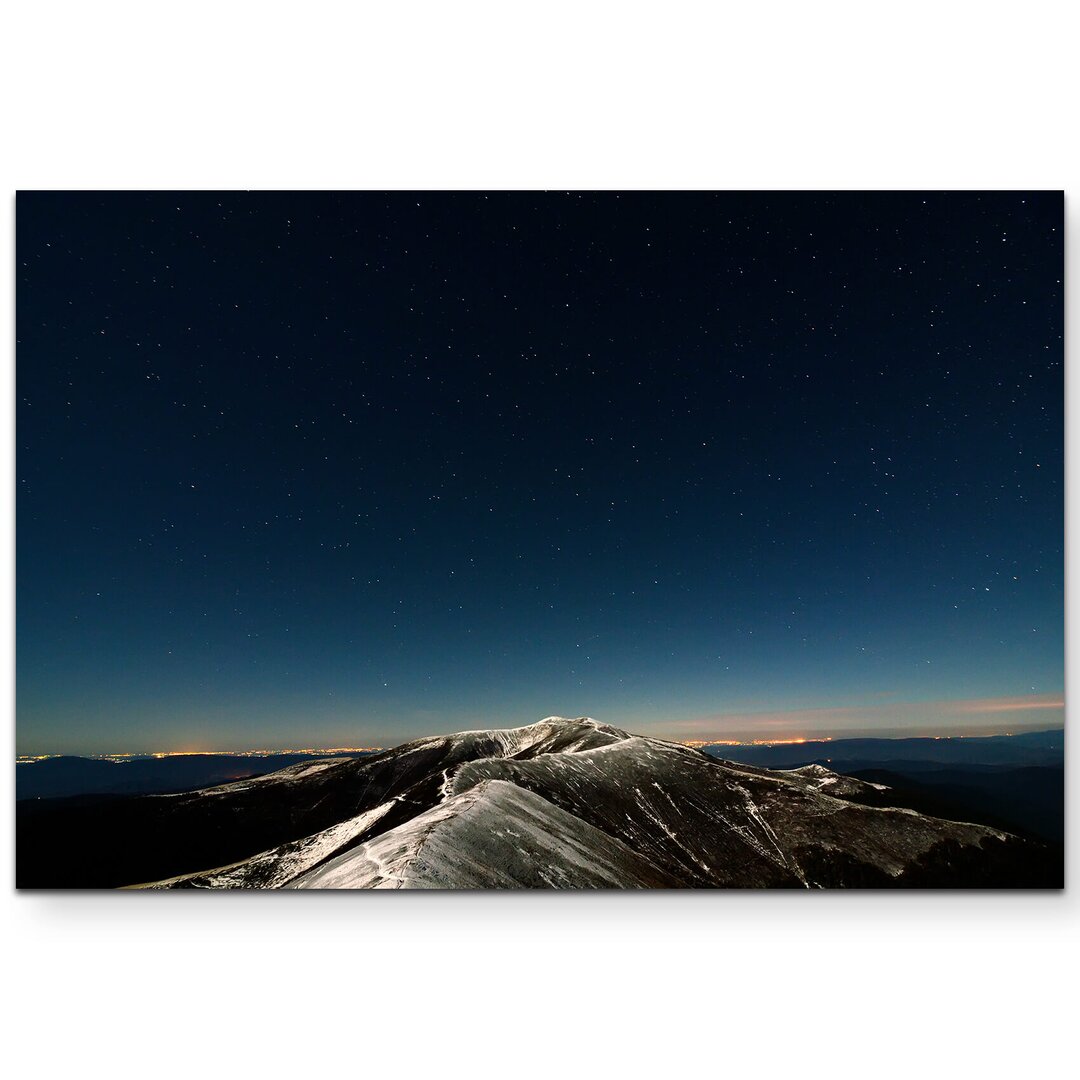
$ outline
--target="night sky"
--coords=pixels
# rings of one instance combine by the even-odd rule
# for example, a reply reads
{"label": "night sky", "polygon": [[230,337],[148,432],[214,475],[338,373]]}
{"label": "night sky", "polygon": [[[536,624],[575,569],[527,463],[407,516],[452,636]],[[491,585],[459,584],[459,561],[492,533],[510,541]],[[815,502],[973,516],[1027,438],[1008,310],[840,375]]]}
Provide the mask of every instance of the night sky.
{"label": "night sky", "polygon": [[414,736],[580,715],[671,738],[757,738],[859,733],[998,731],[1061,725],[1063,681],[1063,202],[1060,193],[608,194],[39,194],[17,196],[17,745],[21,753],[388,745]]}

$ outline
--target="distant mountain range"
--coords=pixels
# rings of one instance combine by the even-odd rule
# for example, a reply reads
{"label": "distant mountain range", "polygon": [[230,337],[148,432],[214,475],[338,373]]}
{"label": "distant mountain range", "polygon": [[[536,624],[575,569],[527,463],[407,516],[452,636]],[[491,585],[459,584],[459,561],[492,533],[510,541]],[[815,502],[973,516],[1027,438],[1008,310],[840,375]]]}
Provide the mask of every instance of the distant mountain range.
{"label": "distant mountain range", "polygon": [[367,757],[303,761],[272,773],[179,794],[23,800],[17,804],[17,883],[19,887],[296,888],[661,888],[1061,886],[1061,849],[990,826],[932,816],[886,783],[845,776],[818,763],[781,771],[714,758],[690,747],[642,737],[590,720],[553,717],[523,728],[468,732],[417,741]]}
{"label": "distant mountain range", "polygon": [[851,763],[911,761],[956,765],[1062,765],[1064,753],[1064,730],[1056,729],[999,736],[964,736],[933,738],[852,738],[785,743],[742,745],[706,744],[701,747],[714,756],[770,768],[789,768],[820,761],[830,761],[836,767]]}

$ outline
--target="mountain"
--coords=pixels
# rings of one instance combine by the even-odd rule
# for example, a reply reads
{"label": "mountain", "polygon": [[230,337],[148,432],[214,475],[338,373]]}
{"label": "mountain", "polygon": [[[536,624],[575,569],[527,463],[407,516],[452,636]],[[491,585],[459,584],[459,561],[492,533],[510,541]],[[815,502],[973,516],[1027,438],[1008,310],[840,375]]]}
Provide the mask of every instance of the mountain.
{"label": "mountain", "polygon": [[1059,886],[1063,870],[1056,850],[988,826],[944,820],[895,804],[888,786],[837,774],[819,764],[782,772],[722,761],[685,746],[637,736],[587,718],[551,717],[530,726],[418,740],[367,758],[305,762],[269,775],[177,795],[145,796],[78,804],[44,800],[18,803],[17,884],[21,887],[133,886],[161,888],[525,888]]}

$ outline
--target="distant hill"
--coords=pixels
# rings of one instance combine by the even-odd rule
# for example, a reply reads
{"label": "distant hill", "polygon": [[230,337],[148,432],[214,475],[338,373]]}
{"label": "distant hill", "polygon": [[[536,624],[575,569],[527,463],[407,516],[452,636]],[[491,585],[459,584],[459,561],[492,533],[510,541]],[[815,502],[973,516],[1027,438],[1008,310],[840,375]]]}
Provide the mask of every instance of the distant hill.
{"label": "distant hill", "polygon": [[[151,794],[183,792],[266,774],[304,761],[325,758],[328,754],[280,753],[261,756],[201,754],[138,758],[117,761],[65,756],[18,763],[16,767],[16,800],[110,794]],[[358,752],[342,756],[363,756]]]}

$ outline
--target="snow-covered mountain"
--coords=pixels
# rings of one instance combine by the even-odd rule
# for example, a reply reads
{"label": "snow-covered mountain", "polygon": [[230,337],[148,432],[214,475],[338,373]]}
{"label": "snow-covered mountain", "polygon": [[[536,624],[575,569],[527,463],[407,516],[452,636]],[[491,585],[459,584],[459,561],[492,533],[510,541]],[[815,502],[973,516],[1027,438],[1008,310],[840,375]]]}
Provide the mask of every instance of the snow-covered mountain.
{"label": "snow-covered mountain", "polygon": [[206,843],[188,841],[172,875],[153,879],[148,888],[578,888],[1048,885],[1050,881],[1039,846],[987,827],[929,817],[892,801],[890,789],[836,774],[818,765],[780,772],[722,762],[682,745],[636,736],[590,719],[550,717],[527,727],[466,732],[415,741],[364,759],[309,762],[262,777],[180,795],[131,799],[172,833],[204,829]]}

